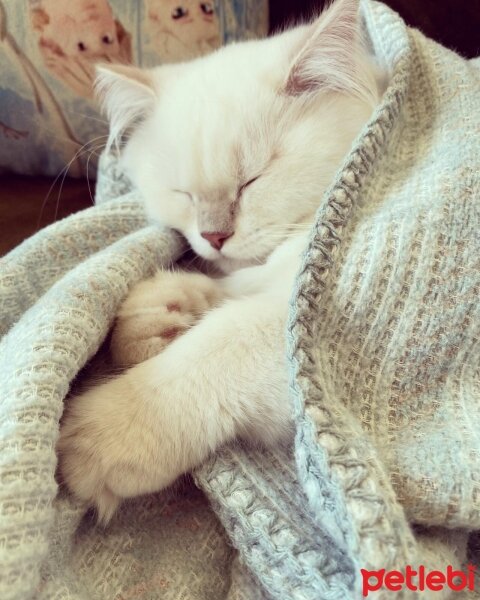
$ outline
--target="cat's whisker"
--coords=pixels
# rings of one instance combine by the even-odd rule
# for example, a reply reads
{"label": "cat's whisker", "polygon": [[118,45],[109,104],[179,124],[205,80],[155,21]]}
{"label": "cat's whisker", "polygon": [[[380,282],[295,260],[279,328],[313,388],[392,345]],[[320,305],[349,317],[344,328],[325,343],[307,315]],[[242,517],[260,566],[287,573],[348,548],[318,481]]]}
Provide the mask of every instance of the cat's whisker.
{"label": "cat's whisker", "polygon": [[57,175],[51,185],[44,199],[40,208],[40,212],[37,221],[37,225],[36,230],[38,231],[41,227],[41,222],[43,215],[45,209],[51,194],[55,186],[59,180],[69,169],[71,165],[77,158],[79,151],[77,151],[70,161],[65,165]]}
{"label": "cat's whisker", "polygon": [[[77,157],[83,156],[88,153],[86,164],[86,176],[90,199],[93,206],[94,201],[91,189],[88,175],[89,171],[89,164],[92,156],[96,151],[95,147],[92,149],[87,148],[88,144],[93,143],[98,139],[99,139],[103,136],[98,136],[83,146],[84,150],[81,154],[77,151]],[[68,169],[65,169],[58,194],[57,193],[57,198],[54,216],[54,222],[57,220],[60,203],[61,195],[66,178],[68,174]]]}
{"label": "cat's whisker", "polygon": [[187,269],[191,268],[196,262],[200,262],[200,258],[198,255],[194,255],[185,265]]}
{"label": "cat's whisker", "polygon": [[273,225],[268,225],[265,227],[269,230],[307,230],[311,227],[311,223],[293,223],[295,224],[279,225],[271,224]]}
{"label": "cat's whisker", "polygon": [[290,232],[286,231],[284,232],[266,232],[262,234],[262,239],[276,241],[280,241],[293,238],[298,236],[302,234],[302,231]]}
{"label": "cat's whisker", "polygon": [[[93,155],[95,155],[95,149],[93,149],[90,153],[87,159],[86,170],[86,177],[89,194],[92,205],[95,205],[95,202],[90,183],[89,170],[90,161]],[[96,156],[98,157],[98,153]]]}
{"label": "cat's whisker", "polygon": [[[94,138],[79,148],[75,153],[70,160],[61,170],[55,178],[50,187],[42,203],[37,221],[37,232],[40,228],[43,215],[50,196],[58,182],[61,178],[61,183],[59,193],[57,198],[54,221],[56,220],[60,199],[60,195],[63,188],[64,182],[70,168],[74,161],[83,156],[91,150],[87,147],[99,140],[105,139],[106,136],[102,135]],[[101,146],[97,148],[94,147],[93,151],[96,152]]]}
{"label": "cat's whisker", "polygon": [[280,235],[291,234],[296,235],[308,230],[309,229],[301,229],[293,230],[289,228],[280,229],[273,229],[271,230],[267,228],[262,232],[262,236],[267,235],[273,235],[277,236]]}
{"label": "cat's whisker", "polygon": [[[101,123],[108,127],[108,120],[104,118],[98,117],[84,113],[76,111],[72,111],[72,114],[75,114],[84,118]],[[108,137],[108,134],[107,136],[104,137]]]}

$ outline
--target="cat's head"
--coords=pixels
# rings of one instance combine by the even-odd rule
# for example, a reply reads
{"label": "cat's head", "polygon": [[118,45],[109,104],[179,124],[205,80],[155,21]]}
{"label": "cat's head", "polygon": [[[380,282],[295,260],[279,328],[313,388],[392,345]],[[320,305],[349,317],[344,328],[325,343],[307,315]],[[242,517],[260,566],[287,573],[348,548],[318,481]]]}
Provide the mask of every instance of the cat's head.
{"label": "cat's head", "polygon": [[99,67],[99,87],[111,124],[110,143],[115,144],[128,132],[122,151],[122,164],[144,198],[148,213],[154,219],[183,233],[194,250],[205,259],[214,261],[226,271],[261,262],[300,225],[311,223],[324,191],[354,139],[368,118],[378,99],[376,69],[368,59],[361,43],[357,0],[338,0],[314,22],[265,40],[235,44],[192,62],[144,70],[128,67]]}

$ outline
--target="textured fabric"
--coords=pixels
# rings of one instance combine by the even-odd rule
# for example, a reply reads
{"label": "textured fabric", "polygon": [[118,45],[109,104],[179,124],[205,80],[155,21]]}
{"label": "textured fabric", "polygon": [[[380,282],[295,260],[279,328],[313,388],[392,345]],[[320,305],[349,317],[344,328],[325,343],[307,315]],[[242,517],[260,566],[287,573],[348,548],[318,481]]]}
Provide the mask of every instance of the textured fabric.
{"label": "textured fabric", "polygon": [[56,460],[54,451],[62,405],[69,383],[87,359],[95,353],[111,322],[119,300],[136,280],[148,276],[160,265],[168,266],[182,250],[181,241],[146,225],[141,206],[126,199],[85,211],[46,229],[2,260],[0,264],[1,329],[4,334],[0,349],[0,593],[1,599],[38,597],[86,600],[103,599],[156,598],[192,600],[212,600],[225,597],[229,588],[228,566],[232,551],[220,526],[202,494],[192,486],[125,503],[107,532],[97,527],[94,518],[68,496],[62,495],[54,500],[57,490],[54,478]]}
{"label": "textured fabric", "polygon": [[[247,600],[354,600],[361,597],[360,569],[390,569],[422,564],[444,570],[448,563],[458,567],[465,558],[468,532],[480,528],[479,474],[479,264],[480,74],[477,67],[411,30],[388,8],[365,0],[363,14],[376,56],[391,70],[391,80],[382,102],[352,147],[329,190],[320,198],[317,218],[292,295],[287,341],[292,401],[295,407],[296,435],[292,448],[269,451],[234,446],[223,449],[198,469],[195,476],[239,554],[230,573],[212,581],[211,595],[195,596],[195,582],[225,569],[232,557],[210,512],[198,543],[209,539],[217,551],[205,553],[204,570],[199,560],[175,578],[176,589],[168,596],[150,560],[166,556],[145,532],[151,510],[158,510],[162,494],[126,506],[106,533],[81,523],[81,509],[62,496],[56,499],[54,441],[68,383],[100,345],[118,305],[130,285],[177,257],[182,248],[170,234],[147,227],[132,194],[61,222],[26,243],[1,262],[0,300],[5,321],[0,349],[1,439],[0,598],[38,597],[51,598],[222,598]],[[135,573],[138,556],[142,556],[148,575]],[[128,554],[137,542],[150,549],[144,554]],[[396,598],[416,598],[415,592],[402,591]]]}
{"label": "textured fabric", "polygon": [[134,2],[127,0],[0,0],[0,63],[2,67],[2,79],[0,87],[0,170],[11,170],[19,173],[56,175],[68,165],[68,173],[73,176],[95,175],[98,150],[103,147],[108,126],[92,100],[95,64],[106,62],[133,64],[148,67],[191,59],[210,52],[226,42],[264,36],[268,30],[268,0],[138,0]]}
{"label": "textured fabric", "polygon": [[98,205],[121,197],[125,200],[127,198],[136,201],[141,201],[140,193],[133,189],[132,184],[126,175],[122,170],[116,157],[112,152],[112,154],[102,153],[99,159],[99,167],[95,191],[95,203]]}

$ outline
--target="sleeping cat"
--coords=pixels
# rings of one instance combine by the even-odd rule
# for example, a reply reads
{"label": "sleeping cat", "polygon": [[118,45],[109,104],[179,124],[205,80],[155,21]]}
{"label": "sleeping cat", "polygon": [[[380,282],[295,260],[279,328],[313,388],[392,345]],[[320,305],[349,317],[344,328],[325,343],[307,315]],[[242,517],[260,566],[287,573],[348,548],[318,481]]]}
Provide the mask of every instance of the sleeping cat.
{"label": "sleeping cat", "polygon": [[73,493],[97,507],[101,519],[107,522],[122,499],[159,490],[199,464],[220,446],[240,436],[267,444],[278,444],[290,434],[291,412],[284,345],[288,300],[321,196],[380,97],[379,71],[362,45],[357,0],[338,0],[315,21],[265,40],[232,45],[192,62],[145,71],[125,66],[100,66],[98,86],[111,122],[110,145],[116,145],[127,131],[129,136],[122,151],[122,164],[142,194],[151,219],[181,232],[197,255],[212,263],[222,275],[215,277],[189,272],[162,272],[135,287],[120,309],[112,337],[112,356],[117,363],[131,368],[72,399],[65,416],[58,446],[62,476]]}

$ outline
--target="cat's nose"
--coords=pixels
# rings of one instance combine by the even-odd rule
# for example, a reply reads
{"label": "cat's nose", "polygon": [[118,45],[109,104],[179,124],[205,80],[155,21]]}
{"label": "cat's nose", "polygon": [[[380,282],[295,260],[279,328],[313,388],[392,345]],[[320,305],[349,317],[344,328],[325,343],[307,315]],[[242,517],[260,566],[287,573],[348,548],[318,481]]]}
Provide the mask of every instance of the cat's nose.
{"label": "cat's nose", "polygon": [[224,244],[226,240],[232,236],[232,233],[228,232],[201,232],[201,237],[207,240],[214,249],[220,250]]}

